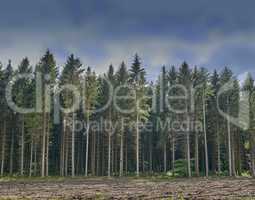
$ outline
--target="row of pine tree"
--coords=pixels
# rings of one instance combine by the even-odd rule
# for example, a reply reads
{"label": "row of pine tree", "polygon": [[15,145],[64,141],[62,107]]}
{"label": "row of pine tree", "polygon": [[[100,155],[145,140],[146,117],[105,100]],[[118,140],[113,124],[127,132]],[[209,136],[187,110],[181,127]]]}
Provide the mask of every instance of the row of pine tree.
{"label": "row of pine tree", "polygon": [[[224,175],[236,176],[247,173],[255,177],[255,126],[254,122],[255,110],[255,90],[253,78],[249,73],[242,86],[227,66],[222,71],[209,73],[205,68],[191,67],[185,62],[180,66],[163,67],[155,82],[148,82],[140,57],[136,54],[130,68],[123,62],[115,69],[111,64],[106,73],[98,75],[89,67],[84,67],[79,59],[73,55],[69,56],[61,71],[58,68],[53,54],[48,50],[35,67],[31,67],[28,58],[24,58],[18,67],[13,67],[10,60],[6,68],[0,65],[0,108],[1,112],[0,121],[0,175],[41,176],[101,176],[148,175],[160,173],[175,176],[195,176]],[[232,116],[238,116],[242,92],[248,93],[248,102],[250,109],[248,116],[250,124],[245,130],[234,124],[219,113],[218,107],[226,113]],[[5,89],[16,74],[31,74],[30,78],[19,79],[13,83],[12,94],[12,99],[18,107],[35,108],[39,100],[42,106],[41,112],[18,113],[11,109],[5,97]],[[72,112],[59,112],[59,123],[55,122],[57,97],[64,110],[74,103],[74,98],[71,92],[63,89],[58,95],[53,95],[58,89],[67,85],[74,85],[83,96],[78,109]],[[118,105],[123,110],[132,110],[132,112],[119,112],[114,101],[109,101],[113,91],[120,96],[127,96],[131,98],[119,98]],[[169,122],[188,122],[186,129],[164,127]],[[95,122],[106,121],[114,125],[107,128],[95,129]],[[219,90],[230,80],[233,84],[233,88],[218,96]],[[37,81],[41,79],[41,100],[37,96]],[[178,84],[184,86],[188,92],[184,99],[177,98],[184,95],[181,87],[173,87]],[[82,122],[85,126],[77,130],[76,121]],[[100,112],[92,112],[106,105],[108,106]],[[169,106],[178,109],[185,112],[174,112]],[[192,94],[192,88],[197,88]],[[198,124],[200,128],[193,128]]]}

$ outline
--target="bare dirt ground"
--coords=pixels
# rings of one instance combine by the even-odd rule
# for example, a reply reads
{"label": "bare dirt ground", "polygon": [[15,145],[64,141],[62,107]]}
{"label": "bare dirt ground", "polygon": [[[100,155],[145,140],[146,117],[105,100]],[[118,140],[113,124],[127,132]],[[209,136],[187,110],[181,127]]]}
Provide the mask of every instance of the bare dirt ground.
{"label": "bare dirt ground", "polygon": [[53,200],[72,199],[123,199],[199,199],[203,200],[210,199],[255,199],[255,179],[224,178],[222,179],[216,178],[211,178],[207,179],[201,178],[165,180],[157,179],[149,179],[115,178],[111,179],[103,178],[89,178],[85,179],[81,178],[77,178],[73,179],[50,179],[48,180],[32,179],[0,181],[0,200],[5,199],[55,199]]}

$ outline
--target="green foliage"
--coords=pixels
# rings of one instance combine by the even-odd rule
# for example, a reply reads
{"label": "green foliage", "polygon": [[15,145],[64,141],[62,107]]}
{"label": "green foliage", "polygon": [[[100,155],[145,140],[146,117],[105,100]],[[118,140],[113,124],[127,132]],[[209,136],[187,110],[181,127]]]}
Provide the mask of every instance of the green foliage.
{"label": "green foliage", "polygon": [[[76,114],[81,121],[88,123],[93,120],[97,122],[103,120],[116,123],[116,129],[112,129],[112,134],[110,140],[107,136],[107,130],[91,131],[92,135],[87,142],[82,134],[84,128],[74,135],[74,162],[78,174],[83,174],[85,159],[88,159],[89,173],[96,170],[98,175],[105,175],[108,164],[108,157],[110,157],[111,174],[118,175],[120,166],[120,149],[122,148],[124,157],[122,161],[126,175],[134,175],[133,172],[136,167],[136,162],[140,162],[139,169],[143,175],[152,174],[156,176],[168,177],[173,175],[173,171],[168,171],[174,167],[175,176],[180,177],[187,176],[187,165],[195,172],[193,157],[198,160],[200,175],[205,171],[205,139],[203,134],[206,129],[208,138],[207,142],[210,174],[227,175],[228,165],[228,138],[232,144],[231,148],[235,155],[235,169],[239,175],[246,175],[251,169],[252,160],[254,160],[255,100],[254,81],[249,73],[242,87],[230,69],[226,67],[219,73],[215,70],[211,75],[205,68],[197,67],[191,67],[185,62],[180,66],[162,67],[159,79],[155,82],[146,82],[146,72],[140,57],[136,54],[130,67],[122,62],[116,72],[111,64],[106,73],[98,75],[89,67],[83,68],[80,59],[71,54],[64,65],[60,74],[53,54],[48,49],[34,69],[30,64],[28,58],[24,58],[18,67],[14,68],[10,60],[5,69],[0,63],[0,110],[2,114],[0,118],[0,160],[2,171],[6,174],[19,174],[21,152],[25,152],[25,174],[32,168],[33,175],[37,175],[41,168],[43,158],[49,158],[47,166],[52,174],[58,174],[62,164],[65,160],[66,174],[69,174],[71,148],[70,135],[71,131],[69,126],[64,134],[61,124],[53,124],[53,108],[46,110],[45,95],[48,84],[51,90],[51,98],[55,89],[71,83],[82,94],[83,108],[80,104]],[[13,90],[13,99],[19,106],[34,107],[36,99],[36,79],[41,74],[42,86],[43,113],[33,113],[22,115],[15,113],[8,107],[4,97],[4,88],[13,76],[22,73],[32,73],[32,80],[25,78],[15,82]],[[241,99],[241,92],[248,92],[250,112],[249,114],[250,126],[248,130],[242,130],[231,123],[229,132],[227,128],[227,120],[219,114],[217,106],[234,117],[238,116]],[[182,131],[173,129],[169,130],[157,127],[158,118],[163,124],[168,121],[181,123],[189,120],[203,123],[204,130],[198,130]],[[115,93],[117,88],[123,85],[127,85],[118,91],[118,95],[128,97],[118,99],[118,104],[122,109],[135,111],[128,113],[121,113],[113,103],[117,102],[110,101],[107,108],[99,113],[93,113],[93,109],[102,108]],[[61,94],[61,105],[67,107],[73,103],[73,93],[65,89]],[[218,90],[229,81],[234,84],[232,89],[218,96]],[[21,139],[21,128],[20,117],[24,122],[25,140]],[[152,122],[149,130],[138,127],[139,122],[144,126],[148,122]],[[170,88],[176,84],[182,84],[187,90],[187,94],[180,88],[176,87]],[[181,113],[177,113],[167,107],[167,103],[172,107],[184,111]],[[121,129],[121,118],[126,120],[125,128]],[[162,174],[165,162],[168,173]],[[195,89],[193,100],[192,98],[191,88]],[[120,145],[120,136],[122,136],[124,142]],[[190,104],[194,99],[194,110]],[[86,147],[88,156],[84,157]],[[49,106],[54,104],[53,97]],[[108,155],[109,146],[113,147]],[[172,162],[173,156],[175,156],[174,166]],[[184,95],[188,98],[177,98]],[[59,119],[65,119],[64,114]],[[25,151],[20,151],[22,145]],[[112,88],[107,87],[109,82]],[[150,109],[155,106],[155,110]]]}
{"label": "green foliage", "polygon": [[[175,168],[174,173],[176,177],[186,177],[188,175],[187,172],[187,160],[181,159],[179,159],[175,161]],[[173,173],[172,171],[171,174]]]}
{"label": "green foliage", "polygon": [[88,67],[86,71],[86,72],[82,89],[83,89],[83,97],[85,108],[84,106],[84,110],[86,121],[90,117],[91,113],[95,107],[97,103],[98,91],[98,83],[97,78],[95,72],[92,72],[90,67]]}

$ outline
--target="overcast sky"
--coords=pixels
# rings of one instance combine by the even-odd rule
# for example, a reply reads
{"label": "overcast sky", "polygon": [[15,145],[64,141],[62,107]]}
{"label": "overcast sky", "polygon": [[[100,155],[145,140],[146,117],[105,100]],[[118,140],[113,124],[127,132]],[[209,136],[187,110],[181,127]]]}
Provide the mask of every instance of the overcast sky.
{"label": "overcast sky", "polygon": [[0,59],[5,65],[8,59],[12,59],[13,65],[17,65],[24,56],[28,56],[34,65],[48,48],[54,53],[58,64],[62,65],[69,54],[73,53],[80,58],[85,66],[91,66],[98,72],[105,72],[111,62],[116,68],[123,59],[129,66],[133,56],[136,52],[141,56],[144,66],[148,72],[148,78],[153,78],[159,71],[161,66],[179,65],[185,60],[192,66],[196,65],[206,67],[210,70],[215,69],[221,69],[225,66],[229,66],[240,78],[244,72],[251,71],[255,76],[255,0],[140,0],[7,0],[1,0],[0,13]]}

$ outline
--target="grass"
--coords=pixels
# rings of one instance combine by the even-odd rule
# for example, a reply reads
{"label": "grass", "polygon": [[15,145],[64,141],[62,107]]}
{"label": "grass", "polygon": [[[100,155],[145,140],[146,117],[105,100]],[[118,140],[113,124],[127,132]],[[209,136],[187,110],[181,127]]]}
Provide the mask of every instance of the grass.
{"label": "grass", "polygon": [[[125,180],[129,181],[134,180],[138,180],[159,181],[164,181],[185,180],[183,179],[190,180],[200,178],[207,178],[203,176],[199,177],[191,177],[191,178],[180,176],[171,176],[167,173],[162,173],[160,174],[150,174],[152,175],[145,174],[141,174],[139,177],[135,176],[122,176],[124,177],[114,176],[110,177],[104,176],[87,176],[89,177],[81,176],[77,176],[73,177],[69,176],[67,177],[53,176],[43,177],[45,178],[39,177],[34,177],[14,176],[8,176],[0,177],[0,183],[3,182],[13,182],[18,181],[16,182],[21,182],[32,181],[30,182],[36,181],[57,182],[61,182],[69,180],[91,180],[89,179],[98,180],[110,180],[108,179],[117,180]],[[221,176],[213,175],[208,177],[208,179],[214,179],[212,180],[223,179],[244,179],[251,178],[248,173],[244,173],[240,176],[235,177]]]}

